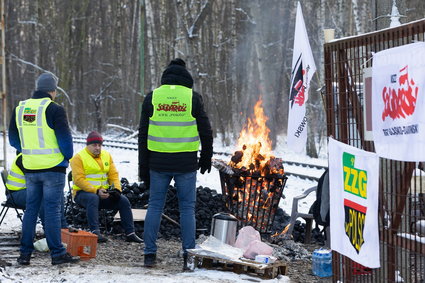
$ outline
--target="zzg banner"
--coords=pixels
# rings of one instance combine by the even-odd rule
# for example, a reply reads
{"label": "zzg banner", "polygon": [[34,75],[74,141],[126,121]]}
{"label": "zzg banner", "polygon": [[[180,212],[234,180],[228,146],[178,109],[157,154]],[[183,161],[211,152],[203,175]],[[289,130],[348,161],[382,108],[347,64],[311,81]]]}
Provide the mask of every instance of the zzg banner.
{"label": "zzg banner", "polygon": [[379,160],[379,157],[374,153],[367,152],[350,146],[330,138],[329,143],[330,211],[331,250],[332,249],[367,267],[374,268],[380,267],[379,244],[378,209]]}
{"label": "zzg banner", "polygon": [[421,161],[425,160],[425,111],[425,42],[419,42],[385,50],[377,53],[373,55],[372,78],[372,120],[373,136],[376,152],[380,156],[386,158],[404,161]]}

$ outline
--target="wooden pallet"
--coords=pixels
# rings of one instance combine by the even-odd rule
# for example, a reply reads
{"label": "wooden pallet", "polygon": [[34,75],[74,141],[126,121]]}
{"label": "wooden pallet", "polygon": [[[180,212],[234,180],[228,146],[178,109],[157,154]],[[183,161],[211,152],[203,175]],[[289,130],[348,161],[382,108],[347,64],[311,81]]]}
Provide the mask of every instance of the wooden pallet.
{"label": "wooden pallet", "polygon": [[251,260],[247,260],[243,259],[235,261],[236,260],[225,259],[218,256],[215,256],[212,254],[207,255],[189,251],[189,255],[194,256],[194,263],[195,267],[200,267],[208,269],[218,269],[226,271],[232,271],[238,274],[251,274],[268,279],[272,279],[277,277],[279,275],[286,275],[287,270],[287,266],[285,262],[277,261],[273,263],[267,264],[261,264]]}

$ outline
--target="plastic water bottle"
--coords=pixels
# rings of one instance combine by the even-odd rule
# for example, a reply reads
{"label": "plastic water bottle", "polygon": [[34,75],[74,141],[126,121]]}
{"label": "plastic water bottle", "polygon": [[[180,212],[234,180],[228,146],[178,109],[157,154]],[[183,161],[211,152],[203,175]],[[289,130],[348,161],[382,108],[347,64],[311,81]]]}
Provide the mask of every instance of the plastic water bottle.
{"label": "plastic water bottle", "polygon": [[332,254],[331,250],[325,249],[317,249],[313,251],[312,262],[312,270],[314,275],[316,276],[323,277],[327,277],[332,276]]}

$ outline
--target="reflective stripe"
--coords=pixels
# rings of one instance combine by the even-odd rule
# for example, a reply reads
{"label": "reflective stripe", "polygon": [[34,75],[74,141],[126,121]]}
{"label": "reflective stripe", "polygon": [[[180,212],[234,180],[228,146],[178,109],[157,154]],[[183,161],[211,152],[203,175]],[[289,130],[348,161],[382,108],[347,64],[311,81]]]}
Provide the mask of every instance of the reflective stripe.
{"label": "reflective stripe", "polygon": [[20,104],[23,106],[19,107],[18,116],[18,129],[21,141],[21,146],[22,148],[25,147],[25,142],[23,138],[23,131],[22,127],[23,121],[22,123],[24,107],[26,101],[25,101]]}
{"label": "reflective stripe", "polygon": [[24,106],[25,102],[23,102],[21,107],[19,109],[18,113],[18,117],[19,125],[17,126],[22,126],[22,122],[23,116]]}
{"label": "reflective stripe", "polygon": [[23,154],[34,155],[45,155],[55,153],[60,153],[60,149],[58,148],[54,148],[56,149],[23,149],[22,152]]}
{"label": "reflective stripe", "polygon": [[[43,128],[39,127],[37,131],[38,131],[39,142],[39,146],[42,148],[46,147],[45,146],[44,136],[43,132]],[[38,121],[41,121],[41,119],[38,119]]]}
{"label": "reflective stripe", "polygon": [[[43,121],[42,117],[37,117],[37,126],[39,127],[38,130],[38,136],[39,146],[42,148],[46,147],[45,146],[45,141],[44,134],[42,126],[43,126]],[[44,106],[50,100],[43,100],[38,108],[38,113],[42,113],[43,112]]]}
{"label": "reflective stripe", "polygon": [[[23,128],[21,127],[18,128],[20,137],[23,137]],[[24,148],[25,146],[25,142],[23,138],[21,138],[21,147]]]}
{"label": "reflective stripe", "polygon": [[6,184],[7,183],[9,185],[11,185],[17,187],[22,188],[26,187],[26,184],[16,182],[11,180],[7,180]]}
{"label": "reflective stripe", "polygon": [[109,183],[106,181],[100,181],[88,180],[88,182],[94,186],[101,186],[106,185]]}
{"label": "reflective stripe", "polygon": [[199,136],[194,137],[182,138],[170,138],[160,137],[156,137],[149,135],[148,136],[148,140],[150,140],[158,142],[177,143],[190,142],[194,142],[199,141]]}
{"label": "reflective stripe", "polygon": [[86,175],[86,178],[107,178],[107,174],[88,174],[90,175]]}
{"label": "reflective stripe", "polygon": [[[43,111],[43,110],[44,106],[43,108],[44,103],[43,102],[45,101],[43,101],[38,108],[37,113],[42,113]],[[42,127],[42,120],[44,120],[40,117],[37,117],[37,125],[38,127]]]}
{"label": "reflective stripe", "polygon": [[10,175],[18,179],[25,180],[25,176],[12,171],[10,171],[9,174]]}
{"label": "reflective stripe", "polygon": [[[43,111],[44,105],[50,100],[43,100],[40,104],[39,108],[38,109],[38,113],[42,113]],[[43,119],[39,118],[37,120],[37,125],[38,127],[42,127],[42,120]],[[42,132],[41,135],[43,138],[43,145],[44,143],[44,138]]]}
{"label": "reflective stripe", "polygon": [[187,122],[182,122],[160,121],[154,121],[150,120],[149,123],[150,125],[163,126],[190,126],[197,125],[196,120]]}

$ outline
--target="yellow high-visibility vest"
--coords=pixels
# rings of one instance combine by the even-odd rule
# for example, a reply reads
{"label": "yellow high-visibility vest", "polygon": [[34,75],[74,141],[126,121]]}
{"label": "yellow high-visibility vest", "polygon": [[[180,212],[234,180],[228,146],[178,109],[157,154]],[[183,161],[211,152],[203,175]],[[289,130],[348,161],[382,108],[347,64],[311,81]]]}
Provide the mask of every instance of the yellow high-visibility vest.
{"label": "yellow high-visibility vest", "polygon": [[25,177],[23,172],[18,166],[16,163],[18,159],[18,158],[22,156],[21,152],[15,159],[8,174],[6,185],[7,189],[15,191],[26,189],[26,184]]}
{"label": "yellow high-visibility vest", "polygon": [[46,119],[46,110],[48,106],[53,101],[49,98],[42,98],[40,99],[30,99],[20,102],[16,109],[16,123],[19,133],[21,143],[23,158],[23,165],[26,169],[30,169],[34,170],[51,168],[56,166],[64,160],[64,157],[59,148],[56,136],[53,129],[48,126]]}
{"label": "yellow high-visibility vest", "polygon": [[178,85],[164,85],[154,90],[152,96],[153,114],[149,121],[148,138],[148,149],[152,151],[169,153],[178,152],[189,152],[198,151],[200,143],[196,120],[192,115],[192,89]]}
{"label": "yellow high-visibility vest", "polygon": [[[101,188],[107,189],[109,187],[108,178],[108,173],[110,168],[111,158],[109,152],[102,150],[100,156],[103,166],[103,170],[97,162],[88,152],[86,148],[77,153],[80,155],[83,165],[84,173],[88,182],[96,188],[97,190]],[[73,190],[77,191],[82,189],[78,187],[75,183],[73,186]]]}

